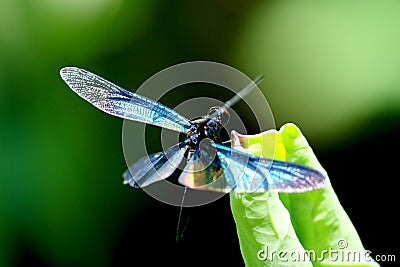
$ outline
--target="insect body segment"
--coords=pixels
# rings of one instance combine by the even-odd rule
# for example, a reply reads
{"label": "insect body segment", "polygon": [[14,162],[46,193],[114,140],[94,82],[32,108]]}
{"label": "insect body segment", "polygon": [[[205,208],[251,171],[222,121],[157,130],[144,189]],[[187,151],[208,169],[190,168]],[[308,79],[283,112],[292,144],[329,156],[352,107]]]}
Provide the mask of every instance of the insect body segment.
{"label": "insect body segment", "polygon": [[219,134],[222,128],[221,122],[218,117],[213,118],[203,117],[203,118],[191,121],[192,126],[187,135],[187,143],[192,149],[196,148],[203,139],[208,138],[217,143],[221,143],[219,136]]}

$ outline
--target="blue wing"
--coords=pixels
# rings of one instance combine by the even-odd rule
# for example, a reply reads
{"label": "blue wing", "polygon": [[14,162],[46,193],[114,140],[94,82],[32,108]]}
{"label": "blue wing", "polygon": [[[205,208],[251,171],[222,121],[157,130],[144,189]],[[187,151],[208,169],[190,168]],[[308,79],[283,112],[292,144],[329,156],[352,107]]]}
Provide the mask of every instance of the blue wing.
{"label": "blue wing", "polygon": [[[232,191],[240,193],[252,193],[269,191],[295,193],[309,191],[320,188],[324,185],[326,179],[325,176],[316,170],[303,165],[253,156],[218,144],[212,144],[213,148],[197,150],[180,176],[179,182],[184,185],[193,188],[221,192],[228,192]],[[217,157],[211,157],[214,153]],[[215,149],[215,152],[210,150]]]}
{"label": "blue wing", "polygon": [[163,152],[156,153],[148,156],[144,157],[131,166],[123,175],[124,180],[124,184],[128,184],[134,187],[144,187],[155,182],[168,178],[175,170],[184,157],[186,146],[184,142],[181,142]]}
{"label": "blue wing", "polygon": [[173,110],[159,103],[140,95],[132,93],[96,75],[85,70],[74,67],[67,67],[60,70],[60,74],[62,78],[74,92],[101,110],[112,115],[127,119],[154,125],[180,132],[186,133],[190,129],[191,123],[185,118]]}

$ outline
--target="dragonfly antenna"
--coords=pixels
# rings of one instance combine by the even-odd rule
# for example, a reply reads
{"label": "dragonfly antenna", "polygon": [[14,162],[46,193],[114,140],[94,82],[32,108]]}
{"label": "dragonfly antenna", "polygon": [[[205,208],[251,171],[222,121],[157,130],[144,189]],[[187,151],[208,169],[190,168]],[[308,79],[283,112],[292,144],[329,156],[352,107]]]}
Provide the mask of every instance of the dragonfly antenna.
{"label": "dragonfly antenna", "polygon": [[187,187],[185,185],[184,190],[182,200],[181,202],[179,215],[177,224],[176,233],[176,242],[179,242],[183,236],[183,234],[186,228],[186,225],[183,229],[181,233],[179,232],[181,220],[183,208],[184,201],[186,194],[187,191]]}
{"label": "dragonfly antenna", "polygon": [[258,84],[263,80],[264,76],[259,76],[244,88],[240,91],[233,97],[224,104],[221,108],[225,110],[235,104],[243,98],[255,88],[257,84]]}
{"label": "dragonfly antenna", "polygon": [[264,76],[262,75],[260,76],[259,76],[250,83],[240,91],[233,97],[229,100],[221,107],[215,111],[215,112],[208,116],[208,118],[213,118],[217,116],[221,115],[221,110],[224,111],[228,110],[227,109],[235,104],[242,99],[256,87],[264,78]]}

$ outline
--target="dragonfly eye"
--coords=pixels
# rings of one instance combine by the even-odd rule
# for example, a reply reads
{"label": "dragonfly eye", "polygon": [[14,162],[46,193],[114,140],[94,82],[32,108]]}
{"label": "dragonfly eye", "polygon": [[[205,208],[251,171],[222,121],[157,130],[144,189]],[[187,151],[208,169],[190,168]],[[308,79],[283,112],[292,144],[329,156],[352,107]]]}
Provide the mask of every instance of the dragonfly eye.
{"label": "dragonfly eye", "polygon": [[213,107],[209,109],[208,115],[209,117],[213,117],[215,119],[221,124],[224,126],[225,125],[228,123],[230,116],[229,112],[226,110],[220,107]]}
{"label": "dragonfly eye", "polygon": [[220,118],[220,122],[222,126],[224,126],[228,123],[230,119],[230,115],[228,111],[224,110]]}
{"label": "dragonfly eye", "polygon": [[208,115],[212,115],[213,113],[217,111],[217,113],[220,108],[221,107],[211,107],[208,112]]}

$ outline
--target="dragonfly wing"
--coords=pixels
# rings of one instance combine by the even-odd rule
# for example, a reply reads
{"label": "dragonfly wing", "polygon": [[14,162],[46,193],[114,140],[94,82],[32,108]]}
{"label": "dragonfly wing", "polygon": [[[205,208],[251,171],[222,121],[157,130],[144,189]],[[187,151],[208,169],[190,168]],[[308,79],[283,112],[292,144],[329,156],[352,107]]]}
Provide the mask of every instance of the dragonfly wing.
{"label": "dragonfly wing", "polygon": [[155,182],[168,178],[175,170],[184,157],[186,146],[184,142],[181,142],[163,152],[156,153],[142,158],[130,167],[123,175],[124,180],[124,184],[128,184],[136,188],[140,187],[144,187]]}
{"label": "dragonfly wing", "polygon": [[128,91],[90,72],[76,67],[67,67],[60,70],[60,74],[62,78],[74,92],[101,110],[112,115],[127,119],[154,125],[180,132],[186,133],[190,129],[191,123],[185,118],[173,110],[157,102],[145,97]]}
{"label": "dragonfly wing", "polygon": [[[216,158],[212,159],[211,162],[206,158],[210,155],[206,154],[204,150],[197,149],[193,155],[189,160],[185,168],[182,172],[180,176],[178,181],[183,185],[187,186],[191,188],[208,190],[207,189],[208,184],[218,181],[224,182],[224,179],[218,179],[224,170],[220,161]],[[218,188],[222,188],[223,186],[219,184]]]}
{"label": "dragonfly wing", "polygon": [[[198,172],[190,172],[182,174],[179,181],[183,184],[189,187],[206,190],[221,192],[228,192],[232,191],[240,193],[250,193],[270,191],[292,193],[309,191],[320,188],[324,185],[326,179],[325,176],[316,170],[303,165],[253,156],[218,144],[212,144],[216,149],[216,156],[208,167]],[[203,165],[205,160],[197,159],[196,163],[191,163],[191,168],[188,163],[187,169],[192,170],[200,170],[193,167],[197,165]],[[199,151],[200,159],[202,151]]]}
{"label": "dragonfly wing", "polygon": [[245,188],[247,192],[252,192],[258,188],[259,184],[251,184],[255,173],[252,168],[248,167],[245,163],[249,161],[249,155],[244,153],[233,153],[228,157],[223,153],[219,152],[215,147],[202,147],[202,149],[198,149],[191,159],[189,161],[179,178],[180,183],[191,188],[211,191],[222,192],[239,191],[236,189]]}

